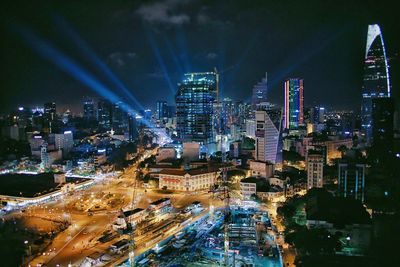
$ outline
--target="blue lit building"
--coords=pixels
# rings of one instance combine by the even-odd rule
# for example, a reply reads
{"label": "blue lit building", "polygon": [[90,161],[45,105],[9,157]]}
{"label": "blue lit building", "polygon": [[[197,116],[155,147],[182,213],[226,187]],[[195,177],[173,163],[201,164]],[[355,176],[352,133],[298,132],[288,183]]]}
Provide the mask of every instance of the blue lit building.
{"label": "blue lit building", "polygon": [[369,25],[368,30],[366,49],[365,53],[363,86],[362,90],[361,125],[363,131],[366,135],[366,139],[370,144],[372,137],[372,127],[373,122],[372,117],[372,106],[373,99],[390,97],[390,88],[391,90],[389,75],[389,68],[386,56],[385,48],[381,31],[379,25],[375,24],[373,25]]}
{"label": "blue lit building", "polygon": [[98,116],[99,127],[103,130],[104,130],[108,131],[111,130],[112,124],[112,103],[109,101],[105,99],[100,99],[98,102],[97,116]]}
{"label": "blue lit building", "polygon": [[83,114],[85,119],[91,119],[95,118],[95,110],[94,103],[93,99],[91,99],[87,98],[89,99],[84,99],[83,104]]}
{"label": "blue lit building", "polygon": [[284,88],[285,92],[284,97],[284,129],[293,129],[297,128],[303,124],[304,118],[304,113],[303,108],[304,110],[303,99],[304,90],[303,83],[303,79],[295,78],[286,79]]}
{"label": "blue lit building", "polygon": [[178,90],[175,98],[176,102],[177,130],[177,136],[179,141],[192,141],[201,142],[205,144],[213,142],[214,138],[213,115],[214,115],[213,104],[217,97],[217,80],[215,72],[205,72],[203,73],[191,73],[185,74],[183,80],[178,85]]}
{"label": "blue lit building", "polygon": [[157,102],[156,111],[156,119],[161,120],[166,117],[167,117],[168,113],[168,106],[166,101],[159,101]]}
{"label": "blue lit building", "polygon": [[355,163],[348,160],[342,160],[342,162],[338,164],[338,186],[339,196],[344,197],[353,198],[364,202],[365,194],[365,175],[366,165],[361,163]]}

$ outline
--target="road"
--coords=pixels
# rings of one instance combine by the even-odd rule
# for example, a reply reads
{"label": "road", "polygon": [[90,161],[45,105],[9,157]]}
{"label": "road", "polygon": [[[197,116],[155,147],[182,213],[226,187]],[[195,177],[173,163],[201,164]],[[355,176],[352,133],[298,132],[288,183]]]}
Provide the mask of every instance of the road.
{"label": "road", "polygon": [[[41,264],[48,266],[67,266],[70,264],[76,266],[85,259],[85,257],[95,252],[106,252],[111,244],[122,238],[115,239],[103,244],[95,241],[107,230],[110,230],[112,224],[118,215],[118,211],[122,208],[127,208],[131,205],[134,180],[137,165],[133,165],[125,170],[123,175],[100,182],[84,191],[78,192],[71,196],[67,196],[56,202],[44,205],[40,205],[29,208],[23,216],[40,216],[60,220],[64,218],[70,218],[71,224],[66,230],[58,234],[44,252],[31,260],[30,265],[35,266]],[[149,203],[160,198],[167,197],[171,198],[172,205],[179,209],[189,205],[194,201],[200,201],[207,209],[211,203],[209,193],[180,193],[164,194],[159,192],[159,190],[147,190],[147,192],[141,187],[136,190],[136,202],[135,206],[141,208],[147,208]],[[93,216],[89,216],[88,212],[74,209],[70,203],[79,200],[84,194],[88,195],[97,194],[100,192],[107,194],[117,194],[123,201],[110,209],[101,211],[93,212]],[[148,249],[138,242],[138,248],[135,253]],[[214,200],[213,205],[216,206],[222,205],[222,201]],[[150,236],[144,240],[152,239],[154,237]],[[153,153],[148,153],[148,157]]]}

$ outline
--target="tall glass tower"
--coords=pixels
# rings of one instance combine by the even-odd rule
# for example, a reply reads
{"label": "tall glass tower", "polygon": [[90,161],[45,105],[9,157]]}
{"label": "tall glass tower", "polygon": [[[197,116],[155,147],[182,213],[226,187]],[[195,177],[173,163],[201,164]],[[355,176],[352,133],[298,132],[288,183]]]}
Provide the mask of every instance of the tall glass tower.
{"label": "tall glass tower", "polygon": [[303,95],[304,91],[303,83],[303,79],[295,78],[290,78],[285,81],[284,110],[284,129],[294,129],[298,127],[303,124],[304,117],[303,104],[304,99]]}
{"label": "tall glass tower", "polygon": [[364,63],[364,72],[362,92],[362,105],[361,109],[362,127],[363,130],[366,135],[367,141],[370,141],[372,133],[372,103],[374,98],[390,97],[390,88],[391,90],[389,75],[389,68],[387,60],[383,38],[379,25],[376,24],[368,26],[368,31],[367,40]]}
{"label": "tall glass tower", "polygon": [[213,104],[217,96],[217,77],[215,72],[205,72],[203,73],[191,73],[185,74],[182,82],[178,84],[178,90],[175,98],[176,102],[177,130],[178,139],[182,141],[192,141],[201,142],[205,144],[212,142],[214,137],[213,122]]}

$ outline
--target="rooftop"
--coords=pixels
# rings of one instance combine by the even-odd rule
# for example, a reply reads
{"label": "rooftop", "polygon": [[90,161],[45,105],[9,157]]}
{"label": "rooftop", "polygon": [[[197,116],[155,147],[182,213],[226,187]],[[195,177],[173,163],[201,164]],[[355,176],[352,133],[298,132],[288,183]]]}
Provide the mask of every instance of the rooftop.
{"label": "rooftop", "polygon": [[197,175],[211,173],[219,171],[219,169],[217,168],[211,168],[207,169],[191,169],[187,170],[175,169],[164,169],[159,172],[160,174],[173,175],[179,176],[183,176],[187,174],[192,175],[190,176]]}
{"label": "rooftop", "polygon": [[157,205],[167,201],[171,199],[169,198],[162,198],[160,199],[159,199],[155,201],[150,203],[150,205]]}

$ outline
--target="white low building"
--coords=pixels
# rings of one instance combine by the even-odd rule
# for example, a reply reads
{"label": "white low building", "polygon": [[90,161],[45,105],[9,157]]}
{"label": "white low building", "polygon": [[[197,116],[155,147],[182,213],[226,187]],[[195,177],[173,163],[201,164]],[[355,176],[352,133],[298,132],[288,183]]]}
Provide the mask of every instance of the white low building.
{"label": "white low building", "polygon": [[166,170],[168,169],[160,171],[159,176],[159,187],[161,188],[165,187],[168,189],[179,190],[184,191],[207,190],[213,185],[215,184],[220,172],[218,169],[209,170],[207,169],[178,170]]}

